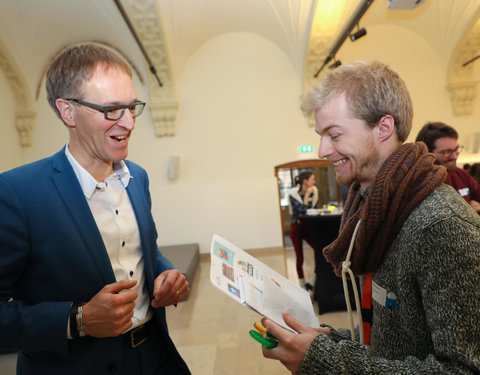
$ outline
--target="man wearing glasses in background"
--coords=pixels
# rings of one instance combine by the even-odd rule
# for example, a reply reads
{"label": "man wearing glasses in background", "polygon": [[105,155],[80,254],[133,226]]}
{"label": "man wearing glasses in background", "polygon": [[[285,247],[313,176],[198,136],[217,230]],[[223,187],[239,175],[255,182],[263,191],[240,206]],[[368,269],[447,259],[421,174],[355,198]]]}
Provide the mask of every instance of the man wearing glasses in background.
{"label": "man wearing glasses in background", "polygon": [[156,244],[157,234],[152,216],[147,174],[144,169],[127,160],[128,144],[137,117],[142,113],[145,103],[137,99],[129,66],[113,52],[93,44],[85,44],[69,48],[57,56],[49,66],[46,79],[48,101],[69,132],[69,141],[63,149],[51,157],[0,174],[0,350],[18,350],[17,374],[143,374],[191,374],[169,337],[165,316],[165,306],[176,304],[189,293],[189,283],[158,250]]}
{"label": "man wearing glasses in background", "polygon": [[420,141],[425,143],[429,151],[435,155],[438,163],[444,166],[447,170],[447,177],[445,183],[455,188],[459,193],[471,206],[477,213],[480,213],[480,184],[477,183],[468,172],[456,166],[456,162],[459,154],[463,150],[463,146],[458,144],[458,132],[452,127],[440,122],[432,122],[424,125],[416,137],[416,142]]}

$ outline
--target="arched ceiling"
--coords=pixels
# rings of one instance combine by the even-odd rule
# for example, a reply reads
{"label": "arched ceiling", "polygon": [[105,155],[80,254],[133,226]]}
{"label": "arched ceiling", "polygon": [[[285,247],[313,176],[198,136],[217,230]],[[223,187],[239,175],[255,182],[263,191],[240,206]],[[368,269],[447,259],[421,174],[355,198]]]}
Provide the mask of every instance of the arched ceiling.
{"label": "arched ceiling", "polygon": [[[186,62],[199,46],[215,36],[230,32],[245,32],[254,33],[274,43],[288,56],[300,80],[311,77],[313,70],[319,66],[331,45],[361,0],[134,0],[121,0],[147,49],[152,56],[161,80],[166,83],[163,88],[159,87],[149,70],[140,50],[113,0],[2,0],[0,16],[0,37],[4,52],[0,56],[8,56],[9,72],[14,71],[22,87],[30,90],[29,97],[36,98],[36,93],[43,79],[45,68],[56,53],[67,45],[85,41],[98,41],[121,51],[138,69],[138,74],[147,80],[155,109],[154,120],[168,125],[167,130],[157,129],[157,135],[174,135],[175,110],[176,106],[174,84],[175,76],[181,73]],[[376,0],[362,19],[362,26],[389,23],[408,28],[422,36],[437,52],[447,65],[461,54],[468,56],[479,52],[471,34],[480,12],[480,0],[428,0],[416,9],[400,11],[388,11],[387,0]],[[453,71],[454,67],[451,62],[448,71]]]}
{"label": "arched ceiling", "polygon": [[[383,24],[390,24],[406,28],[416,33],[427,41],[437,53],[447,67],[453,52],[462,39],[466,37],[465,33],[470,32],[479,15],[480,9],[480,0],[427,0],[417,8],[406,10],[388,10],[387,0],[375,0],[362,18],[360,23],[361,27],[366,27]],[[313,63],[318,68],[332,45],[360,1],[339,0],[335,2],[335,7],[331,6],[333,2],[326,0],[319,0],[312,30],[309,51],[309,63]],[[308,67],[314,72],[314,66]]]}
{"label": "arched ceiling", "polygon": [[186,0],[182,1],[166,0],[157,0],[167,38],[167,42],[175,69],[181,71],[185,62],[198,46],[217,35],[230,32],[245,32],[254,33],[269,40],[281,48],[290,59],[300,78],[303,73],[305,51],[307,47],[310,34],[311,24],[315,8],[315,0]]}

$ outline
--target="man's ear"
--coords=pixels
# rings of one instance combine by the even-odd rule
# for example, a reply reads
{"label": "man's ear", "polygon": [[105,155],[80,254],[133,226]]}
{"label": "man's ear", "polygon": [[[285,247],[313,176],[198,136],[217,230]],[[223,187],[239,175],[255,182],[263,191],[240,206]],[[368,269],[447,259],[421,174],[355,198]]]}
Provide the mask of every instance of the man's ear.
{"label": "man's ear", "polygon": [[64,123],[69,127],[75,127],[74,114],[74,110],[73,105],[71,102],[64,99],[58,98],[55,103],[57,108]]}
{"label": "man's ear", "polygon": [[376,131],[379,141],[384,141],[388,140],[391,136],[396,134],[395,127],[395,123],[394,118],[390,115],[384,115],[380,120],[376,126]]}

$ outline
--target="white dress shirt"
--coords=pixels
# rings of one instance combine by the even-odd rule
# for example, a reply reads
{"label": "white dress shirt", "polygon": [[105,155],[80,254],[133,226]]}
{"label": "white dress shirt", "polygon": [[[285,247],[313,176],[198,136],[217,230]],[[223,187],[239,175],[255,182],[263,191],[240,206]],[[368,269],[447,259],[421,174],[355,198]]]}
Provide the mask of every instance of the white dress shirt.
{"label": "white dress shirt", "polygon": [[150,304],[149,297],[145,283],[143,254],[141,248],[138,225],[126,188],[132,177],[124,161],[114,163],[114,173],[101,182],[97,182],[90,173],[80,165],[69,151],[68,144],[64,151],[79,181],[101,235],[113,269],[116,280],[137,280],[136,286],[131,289],[137,292],[138,296],[135,302],[134,314],[132,318],[132,329],[144,323],[150,319],[153,313],[149,310]]}

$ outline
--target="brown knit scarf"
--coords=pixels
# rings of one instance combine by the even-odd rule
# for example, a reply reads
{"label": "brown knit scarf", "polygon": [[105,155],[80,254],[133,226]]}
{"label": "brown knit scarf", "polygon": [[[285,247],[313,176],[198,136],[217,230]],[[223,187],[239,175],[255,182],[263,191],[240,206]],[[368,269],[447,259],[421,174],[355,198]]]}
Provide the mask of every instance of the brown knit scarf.
{"label": "brown knit scarf", "polygon": [[413,210],[431,191],[445,180],[447,173],[444,167],[435,164],[435,156],[427,151],[425,144],[421,143],[405,143],[383,163],[371,187],[365,200],[362,196],[358,181],[352,184],[345,206],[338,238],[322,250],[328,262],[332,264],[337,275],[341,275],[342,262],[345,260],[354,229],[359,219],[362,220],[355,242],[351,258],[351,268],[355,275],[363,275],[375,271],[379,266],[387,249],[400,230],[404,222]]}

